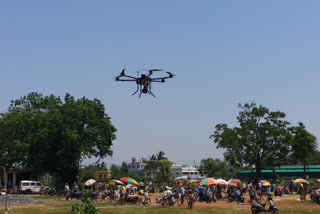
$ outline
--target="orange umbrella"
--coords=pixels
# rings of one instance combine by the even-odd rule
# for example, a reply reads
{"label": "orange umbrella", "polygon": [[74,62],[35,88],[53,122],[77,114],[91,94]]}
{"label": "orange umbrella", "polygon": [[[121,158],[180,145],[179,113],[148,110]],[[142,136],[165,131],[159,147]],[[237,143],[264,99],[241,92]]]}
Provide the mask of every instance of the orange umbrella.
{"label": "orange umbrella", "polygon": [[271,186],[270,182],[266,181],[265,181],[260,184],[263,186]]}

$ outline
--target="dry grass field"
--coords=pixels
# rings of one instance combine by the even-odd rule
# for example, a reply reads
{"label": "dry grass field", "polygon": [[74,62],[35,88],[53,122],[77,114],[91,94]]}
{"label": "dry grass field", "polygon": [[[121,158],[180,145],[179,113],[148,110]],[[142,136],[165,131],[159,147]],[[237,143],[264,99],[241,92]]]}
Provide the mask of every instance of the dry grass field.
{"label": "dry grass field", "polygon": [[[136,214],[141,213],[164,214],[174,214],[193,213],[197,214],[204,213],[216,213],[238,214],[251,213],[250,205],[248,204],[239,205],[235,203],[228,203],[222,200],[219,200],[215,203],[208,204],[197,202],[192,210],[189,210],[186,205],[180,206],[176,205],[172,207],[164,208],[155,204],[155,199],[158,194],[154,194],[151,196],[152,200],[152,206],[148,208],[138,207],[135,205],[129,204],[116,206],[116,205],[104,202],[97,202],[93,205],[98,208],[102,214]],[[59,197],[41,197],[33,195],[32,197],[38,202],[34,204],[12,205],[9,213],[16,214],[24,214],[41,213],[46,214],[69,213],[73,204],[82,202],[73,200],[71,201],[67,201]],[[320,214],[320,205],[317,205],[310,202],[302,202],[298,200],[299,196],[297,195],[286,195],[279,198],[274,198],[276,206],[278,207],[279,213],[296,214],[310,214],[308,213]],[[0,213],[2,213],[4,209],[3,205],[0,209]],[[245,198],[249,198],[246,194]]]}

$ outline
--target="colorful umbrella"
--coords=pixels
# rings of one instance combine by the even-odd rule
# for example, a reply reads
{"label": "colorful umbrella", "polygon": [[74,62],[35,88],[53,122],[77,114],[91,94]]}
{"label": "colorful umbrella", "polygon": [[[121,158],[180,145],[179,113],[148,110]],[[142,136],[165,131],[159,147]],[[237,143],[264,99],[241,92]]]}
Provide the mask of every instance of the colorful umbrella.
{"label": "colorful umbrella", "polygon": [[300,179],[297,179],[293,182],[298,183],[307,183],[308,185],[309,182],[307,180],[299,178]]}
{"label": "colorful umbrella", "polygon": [[110,180],[108,184],[113,186],[118,185],[126,185],[124,183],[118,180]]}
{"label": "colorful umbrella", "polygon": [[233,182],[232,183],[240,184],[240,180],[236,179],[231,179],[227,182],[229,183]]}
{"label": "colorful umbrella", "polygon": [[84,184],[86,186],[90,186],[94,184],[95,183],[97,182],[93,179],[91,179],[87,180]]}
{"label": "colorful umbrella", "polygon": [[237,184],[232,182],[229,182],[228,185],[231,186],[235,186],[233,187],[237,186]]}
{"label": "colorful umbrella", "polygon": [[263,186],[271,186],[270,182],[266,181],[265,181],[260,184]]}
{"label": "colorful umbrella", "polygon": [[179,180],[183,182],[187,181],[188,180],[187,177],[178,177],[173,180]]}
{"label": "colorful umbrella", "polygon": [[222,179],[218,179],[216,180],[218,183],[218,185],[223,186],[227,186],[228,184],[228,182]]}
{"label": "colorful umbrella", "polygon": [[211,178],[207,178],[203,180],[201,184],[203,186],[212,186],[217,185],[217,181],[215,179]]}
{"label": "colorful umbrella", "polygon": [[188,179],[185,177],[178,177],[174,179],[174,183],[177,185],[178,183],[181,187]]}
{"label": "colorful umbrella", "polygon": [[131,184],[135,186],[138,185],[137,181],[136,181],[133,179],[129,177],[124,177],[119,180],[128,184]]}
{"label": "colorful umbrella", "polygon": [[189,179],[187,183],[190,184],[200,183],[200,180],[196,179],[191,179],[190,181]]}

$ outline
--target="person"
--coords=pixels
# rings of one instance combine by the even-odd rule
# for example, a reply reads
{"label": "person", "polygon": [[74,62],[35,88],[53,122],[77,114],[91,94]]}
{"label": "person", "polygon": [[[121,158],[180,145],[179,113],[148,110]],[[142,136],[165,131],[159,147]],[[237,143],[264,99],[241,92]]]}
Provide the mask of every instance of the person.
{"label": "person", "polygon": [[216,192],[215,187],[212,186],[211,188],[212,196],[211,197],[213,202],[216,202]]}
{"label": "person", "polygon": [[210,187],[207,187],[206,190],[205,195],[206,193],[206,202],[209,203],[211,202],[211,192]]}
{"label": "person", "polygon": [[[247,187],[245,182],[243,182],[242,189],[245,191]],[[243,191],[243,193],[244,193],[244,192]]]}
{"label": "person", "polygon": [[141,200],[145,195],[144,191],[142,190],[144,189],[140,189],[138,192],[138,195]]}
{"label": "person", "polygon": [[42,194],[44,189],[43,185],[41,185],[40,192],[40,197]]}
{"label": "person", "polygon": [[275,187],[274,191],[274,195],[276,196],[280,196],[281,198],[282,194],[282,189],[279,185]]}
{"label": "person", "polygon": [[250,201],[252,202],[255,198],[255,188],[251,185],[250,184],[249,189]]}
{"label": "person", "polygon": [[315,202],[318,204],[320,204],[320,187],[319,185],[315,191],[315,199],[316,197]]}
{"label": "person", "polygon": [[66,182],[64,189],[65,196],[66,195],[68,195],[70,190],[69,184],[67,183]]}
{"label": "person", "polygon": [[192,189],[188,189],[188,194],[187,192],[188,196],[188,199],[194,199],[194,197]]}
{"label": "person", "polygon": [[216,194],[217,199],[221,199],[222,197],[222,189],[220,185],[217,185]]}
{"label": "person", "polygon": [[268,186],[267,185],[266,190],[267,195],[271,195],[271,188],[272,187]]}
{"label": "person", "polygon": [[305,187],[301,184],[300,184],[298,190],[298,194],[300,195],[300,199],[303,203],[305,201],[304,188]]}
{"label": "person", "polygon": [[256,190],[260,190],[262,186],[261,185],[261,181],[259,181],[258,184],[258,189]]}
{"label": "person", "polygon": [[203,187],[199,184],[198,190],[199,194],[199,201],[202,202],[203,200],[203,191],[204,191]]}
{"label": "person", "polygon": [[[181,204],[182,206],[184,202],[185,190],[183,186],[180,187],[181,199]],[[188,192],[190,190],[189,188]],[[192,191],[192,190],[191,189],[191,191]]]}

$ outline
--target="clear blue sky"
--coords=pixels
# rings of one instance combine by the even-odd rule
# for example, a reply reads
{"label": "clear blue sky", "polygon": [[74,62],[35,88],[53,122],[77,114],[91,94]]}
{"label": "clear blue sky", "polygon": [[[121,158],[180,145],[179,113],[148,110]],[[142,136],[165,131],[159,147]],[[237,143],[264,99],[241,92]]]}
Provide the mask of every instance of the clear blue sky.
{"label": "clear blue sky", "polygon": [[[202,158],[221,158],[223,151],[217,150],[209,137],[217,123],[226,123],[232,126],[236,125],[236,117],[239,110],[237,104],[254,101],[271,109],[286,112],[288,121],[295,125],[301,120],[306,125],[308,130],[320,138],[319,60],[320,42],[320,1],[276,1],[237,1],[184,1],[180,0],[154,1],[44,1],[1,1],[0,6],[0,66],[1,84],[0,111],[7,111],[10,101],[33,91],[60,96],[64,96],[67,92],[76,97],[98,98],[106,105],[107,113],[118,130],[117,137],[113,147],[114,155],[108,162],[130,161],[131,157],[146,157],[163,150],[169,159],[179,163],[199,162]],[[154,84],[153,91],[157,97],[147,96],[130,96],[136,89],[136,85],[113,81],[113,77],[119,75],[122,68],[127,68],[127,74],[136,75],[137,70],[143,68],[162,68],[176,74],[176,78],[168,80],[166,84]]]}

